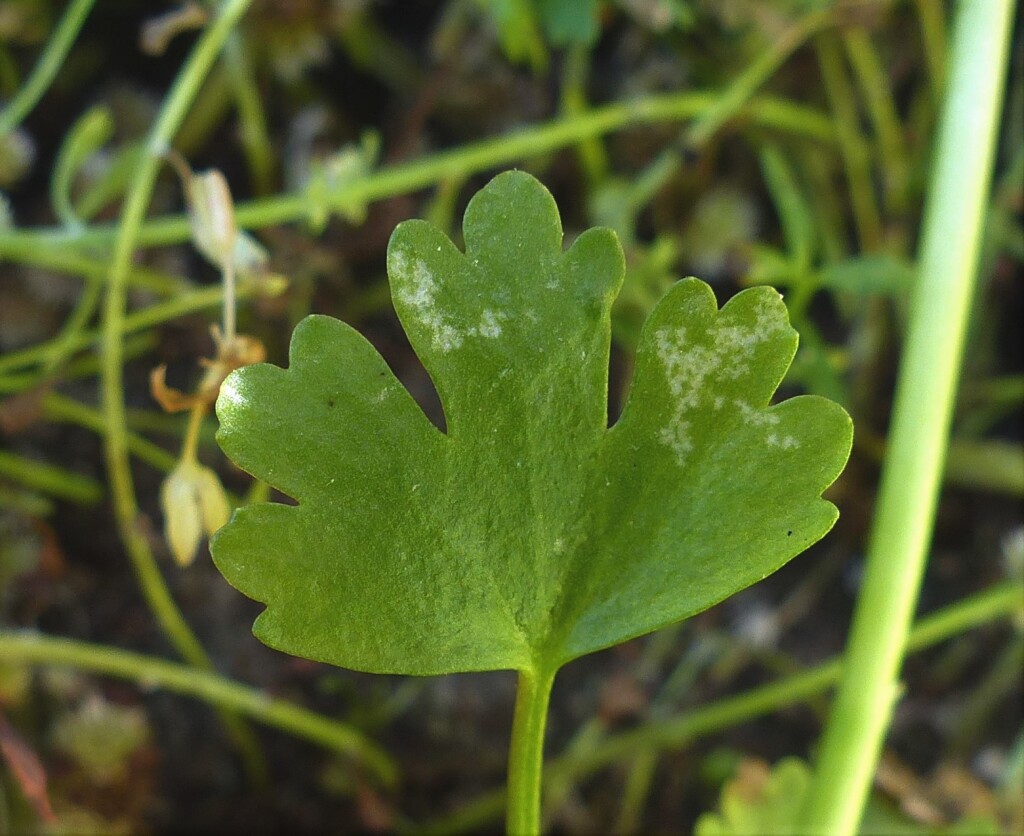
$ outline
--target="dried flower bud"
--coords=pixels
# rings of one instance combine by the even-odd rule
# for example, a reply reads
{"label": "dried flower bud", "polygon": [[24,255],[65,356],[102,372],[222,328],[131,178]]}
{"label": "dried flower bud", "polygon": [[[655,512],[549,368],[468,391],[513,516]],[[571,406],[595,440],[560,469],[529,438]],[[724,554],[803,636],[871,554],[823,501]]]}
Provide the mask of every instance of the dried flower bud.
{"label": "dried flower bud", "polygon": [[164,481],[161,491],[161,504],[165,519],[165,536],[175,559],[181,567],[189,565],[193,560],[203,534],[211,535],[228,521],[230,508],[225,492],[216,474],[210,469],[190,459],[183,459]]}
{"label": "dried flower bud", "polygon": [[193,239],[197,248],[215,264],[222,268],[232,262],[238,233],[234,215],[233,202],[226,180],[219,170],[211,170],[188,176],[186,183],[186,191]]}

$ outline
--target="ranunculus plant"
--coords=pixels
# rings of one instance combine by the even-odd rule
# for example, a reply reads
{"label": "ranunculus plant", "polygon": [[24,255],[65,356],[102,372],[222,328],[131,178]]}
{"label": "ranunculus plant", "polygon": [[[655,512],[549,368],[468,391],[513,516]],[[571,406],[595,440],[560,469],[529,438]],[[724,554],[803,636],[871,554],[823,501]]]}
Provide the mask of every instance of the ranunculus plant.
{"label": "ranunculus plant", "polygon": [[295,329],[287,370],[264,364],[238,369],[227,378],[217,403],[222,448],[238,465],[299,502],[242,507],[211,543],[216,564],[233,586],[266,605],[253,630],[263,642],[285,652],[362,671],[420,675],[512,668],[520,675],[509,759],[508,829],[518,834],[538,831],[544,727],[551,685],[558,670],[572,660],[692,616],[766,576],[829,532],[838,511],[820,496],[840,473],[850,452],[853,425],[842,408],[820,397],[804,396],[769,404],[796,351],[797,337],[778,292],[765,286],[742,291],[719,310],[712,289],[696,279],[680,280],[661,301],[642,330],[629,397],[618,420],[608,428],[607,401],[611,306],[623,279],[623,253],[612,231],[592,228],[566,249],[553,197],[531,175],[513,171],[498,176],[471,200],[464,221],[465,253],[434,227],[420,220],[402,223],[389,242],[388,268],[394,304],[409,339],[437,387],[447,429],[434,426],[371,345],[350,326],[330,318],[311,315]]}

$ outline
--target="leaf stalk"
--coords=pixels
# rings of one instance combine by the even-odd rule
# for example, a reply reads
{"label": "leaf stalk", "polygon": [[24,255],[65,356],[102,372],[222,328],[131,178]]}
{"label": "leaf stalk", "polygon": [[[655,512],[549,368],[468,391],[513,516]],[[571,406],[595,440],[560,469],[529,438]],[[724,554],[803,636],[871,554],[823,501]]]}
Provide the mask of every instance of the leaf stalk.
{"label": "leaf stalk", "polygon": [[514,712],[508,768],[508,800],[506,814],[506,833],[516,836],[536,836],[541,830],[541,794],[544,740],[548,707],[555,671],[536,669],[520,671]]}

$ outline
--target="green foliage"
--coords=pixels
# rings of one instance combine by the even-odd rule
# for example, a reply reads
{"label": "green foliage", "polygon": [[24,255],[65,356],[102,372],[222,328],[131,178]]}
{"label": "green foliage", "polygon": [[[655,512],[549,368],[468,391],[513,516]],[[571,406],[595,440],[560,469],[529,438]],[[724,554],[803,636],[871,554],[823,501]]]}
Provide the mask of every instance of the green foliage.
{"label": "green foliage", "polygon": [[781,761],[768,773],[767,767],[757,768],[750,765],[741,769],[739,775],[723,787],[718,813],[708,813],[700,817],[695,828],[695,836],[758,836],[771,833],[779,836],[798,833],[797,822],[810,780],[810,770],[804,762],[796,758],[788,758]]}
{"label": "green foliage", "polygon": [[99,695],[92,695],[85,700],[79,708],[62,716],[55,724],[52,733],[55,747],[68,755],[91,780],[100,785],[108,784],[124,779],[129,768],[131,756],[149,740],[149,730],[144,712],[140,708],[119,706],[109,702]]}
{"label": "green foliage", "polygon": [[[771,769],[757,760],[743,760],[735,777],[723,786],[717,812],[704,814],[697,820],[694,836],[780,836],[797,835],[806,832],[799,820],[802,806],[810,789],[811,770],[805,761],[792,757],[781,760]],[[857,832],[862,836],[967,836],[997,836],[1001,831],[997,822],[990,816],[972,815],[947,826],[926,825],[910,818],[877,792],[870,796]]]}
{"label": "green foliage", "polygon": [[571,659],[691,616],[767,575],[829,531],[837,510],[819,496],[843,469],[851,443],[851,421],[842,409],[818,397],[802,397],[767,407],[798,343],[778,293],[768,288],[747,289],[718,311],[711,288],[693,278],[676,284],[653,312],[640,338],[633,389],[618,423],[607,429],[610,307],[622,281],[624,259],[614,234],[598,228],[585,233],[565,252],[555,201],[535,179],[523,172],[500,174],[470,202],[464,221],[465,254],[425,221],[400,224],[389,244],[388,267],[396,309],[411,342],[437,387],[447,420],[446,434],[433,426],[374,349],[352,327],[322,316],[309,317],[295,329],[287,371],[267,364],[240,369],[227,379],[218,401],[221,447],[239,466],[299,501],[298,507],[264,503],[241,509],[211,543],[217,566],[237,589],[268,605],[253,629],[261,641],[290,653],[365,671],[420,674],[505,668],[554,670]]}
{"label": "green foliage", "polygon": [[488,11],[495,23],[499,41],[507,57],[514,61],[530,63],[535,69],[541,69],[547,62],[545,39],[554,46],[583,45],[594,43],[598,34],[598,0],[478,0]]}
{"label": "green foliage", "polygon": [[598,32],[598,0],[536,0],[537,12],[546,35],[553,44],[561,46],[569,44],[590,44],[596,39]]}

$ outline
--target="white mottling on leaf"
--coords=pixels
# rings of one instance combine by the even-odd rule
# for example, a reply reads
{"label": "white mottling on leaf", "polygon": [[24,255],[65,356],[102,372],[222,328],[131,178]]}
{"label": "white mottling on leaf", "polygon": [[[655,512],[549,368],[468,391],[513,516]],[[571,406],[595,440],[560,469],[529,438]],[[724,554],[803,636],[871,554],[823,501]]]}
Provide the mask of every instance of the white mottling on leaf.
{"label": "white mottling on leaf", "polygon": [[735,399],[734,404],[742,415],[745,422],[753,426],[773,426],[778,424],[780,419],[778,415],[768,411],[758,409],[742,399]]}
{"label": "white mottling on leaf", "polygon": [[425,262],[421,260],[415,260],[410,270],[409,259],[400,251],[396,250],[389,253],[389,270],[394,280],[393,291],[400,302],[414,310],[422,323],[430,333],[434,347],[443,352],[447,352],[462,346],[463,334],[452,323],[443,311],[438,308],[436,298],[438,291],[437,280]]}
{"label": "white mottling on leaf", "polygon": [[[694,410],[720,410],[731,407],[736,409],[745,423],[751,426],[769,428],[779,423],[779,416],[738,398],[727,401],[724,395],[714,392],[716,381],[737,380],[751,373],[751,364],[760,345],[787,332],[786,318],[780,314],[777,298],[762,293],[742,310],[742,319],[729,309],[718,313],[714,321],[703,331],[682,326],[662,328],[654,334],[654,344],[673,403],[672,413],[659,435],[660,440],[673,451],[678,462],[684,464],[694,445],[689,417]],[[798,443],[793,437],[770,433],[768,443],[792,450]]]}
{"label": "white mottling on leaf", "polygon": [[693,448],[693,442],[689,434],[690,422],[685,420],[677,419],[661,429],[659,439],[673,450],[680,464],[684,463],[686,456]]}
{"label": "white mottling on leaf", "polygon": [[790,435],[780,436],[775,432],[769,432],[766,437],[766,441],[770,446],[780,448],[784,450],[790,450],[800,448],[800,443],[798,439]]}
{"label": "white mottling on leaf", "polygon": [[502,333],[502,327],[500,323],[498,314],[491,310],[484,310],[481,315],[480,323],[476,330],[480,336],[491,339],[499,337]]}
{"label": "white mottling on leaf", "polygon": [[438,281],[426,262],[418,259],[411,259],[403,252],[396,250],[389,253],[389,271],[393,279],[393,292],[397,301],[413,310],[420,322],[429,333],[434,348],[446,353],[461,347],[467,337],[478,337],[492,339],[500,337],[503,331],[501,321],[504,317],[501,313],[490,309],[484,309],[477,324],[466,328],[460,328],[457,319],[438,306],[437,297],[440,289]]}

